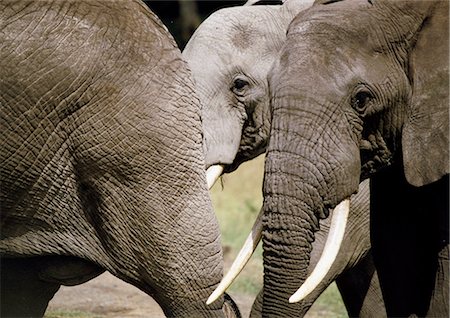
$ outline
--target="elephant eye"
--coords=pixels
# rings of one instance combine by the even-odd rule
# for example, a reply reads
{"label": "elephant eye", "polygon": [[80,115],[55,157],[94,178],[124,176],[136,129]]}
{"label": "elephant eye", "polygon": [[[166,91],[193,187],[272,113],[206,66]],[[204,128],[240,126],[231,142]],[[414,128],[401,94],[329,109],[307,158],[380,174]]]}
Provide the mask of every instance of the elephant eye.
{"label": "elephant eye", "polygon": [[234,80],[232,88],[233,92],[238,93],[236,94],[242,93],[243,89],[250,84],[246,80],[239,78],[238,78]]}
{"label": "elephant eye", "polygon": [[364,115],[366,111],[366,109],[368,105],[373,98],[373,96],[371,92],[367,89],[363,89],[356,92],[352,99],[352,105],[353,107],[359,114]]}

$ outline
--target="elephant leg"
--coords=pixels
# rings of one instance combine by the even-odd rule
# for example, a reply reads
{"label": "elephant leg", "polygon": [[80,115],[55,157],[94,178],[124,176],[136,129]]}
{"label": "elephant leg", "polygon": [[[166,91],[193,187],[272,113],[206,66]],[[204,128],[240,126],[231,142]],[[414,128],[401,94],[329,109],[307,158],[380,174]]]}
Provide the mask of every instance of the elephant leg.
{"label": "elephant leg", "polygon": [[0,264],[1,282],[0,286],[1,292],[1,296],[0,317],[42,317],[44,314],[49,302],[61,286],[57,283],[45,281],[39,278],[40,267],[37,259],[15,258],[2,258]]}
{"label": "elephant leg", "polygon": [[449,200],[448,196],[449,192],[449,180],[448,176],[443,181],[444,185],[442,193],[447,195],[446,199],[443,203],[443,206],[440,210],[438,221],[439,227],[439,241],[441,244],[441,248],[438,255],[438,263],[434,289],[429,310],[428,311],[427,316],[432,317],[450,317],[449,308],[449,291],[450,287],[449,274],[450,267],[449,260],[450,251],[449,244],[450,233],[449,232]]}
{"label": "elephant leg", "polygon": [[[443,245],[438,255],[438,263],[434,289],[429,310],[428,311],[427,316],[432,317],[449,317],[449,290],[450,286],[449,277],[449,271],[450,267],[449,262],[449,227],[448,229],[449,221],[449,208],[448,205],[443,209],[441,211],[439,221],[440,229],[439,227],[440,241]],[[448,187],[445,192],[448,193]],[[446,200],[447,204],[450,201]]]}
{"label": "elephant leg", "polygon": [[348,313],[350,317],[385,317],[387,316],[382,294],[377,274],[371,252],[369,252],[357,265],[344,272],[336,279],[336,283],[339,290]]}
{"label": "elephant leg", "polygon": [[224,311],[225,317],[231,317],[238,318],[242,318],[238,307],[236,303],[231,297],[229,294],[225,293],[224,296]]}
{"label": "elephant leg", "polygon": [[449,279],[449,245],[447,244],[441,251],[439,254],[438,272],[436,276],[434,292],[431,302],[429,310],[427,314],[428,317],[449,317],[449,288],[450,284]]}

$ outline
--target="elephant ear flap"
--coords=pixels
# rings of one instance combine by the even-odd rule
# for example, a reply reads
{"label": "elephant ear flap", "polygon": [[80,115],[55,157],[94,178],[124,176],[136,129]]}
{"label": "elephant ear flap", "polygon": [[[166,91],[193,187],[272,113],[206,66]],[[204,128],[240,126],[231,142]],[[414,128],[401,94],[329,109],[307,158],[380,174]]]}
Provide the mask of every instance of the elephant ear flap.
{"label": "elephant ear flap", "polygon": [[415,186],[421,186],[436,181],[449,172],[449,24],[448,20],[449,6],[448,1],[439,1],[430,12],[430,16],[426,18],[418,35],[415,45],[410,54],[409,67],[409,78],[412,85],[412,95],[408,118],[403,128],[402,139],[403,156],[405,175],[409,183]]}

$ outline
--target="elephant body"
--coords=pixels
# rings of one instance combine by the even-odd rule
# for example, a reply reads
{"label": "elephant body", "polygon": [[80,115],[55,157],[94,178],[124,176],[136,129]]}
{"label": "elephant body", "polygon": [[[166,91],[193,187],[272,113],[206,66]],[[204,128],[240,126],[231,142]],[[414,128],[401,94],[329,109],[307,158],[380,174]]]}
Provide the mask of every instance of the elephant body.
{"label": "elephant body", "polygon": [[371,179],[371,232],[374,260],[378,272],[387,310],[391,316],[402,316],[412,312],[419,316],[436,317],[448,317],[449,283],[449,226],[449,182],[448,175],[437,181],[422,187],[414,187],[407,182],[401,168],[394,166],[378,174]]}
{"label": "elephant body", "polygon": [[[205,149],[207,166],[225,164],[225,172],[232,172],[243,162],[249,160],[266,151],[270,129],[270,93],[267,80],[269,72],[281,49],[286,37],[286,31],[290,22],[298,13],[312,5],[312,1],[303,1],[291,0],[282,5],[265,5],[234,7],[217,11],[202,23],[191,38],[183,52],[184,57],[192,70],[198,93],[203,105],[203,123],[205,134]],[[290,305],[293,316],[298,317],[305,314],[317,298],[335,279],[350,316],[372,317],[386,315],[370,246],[369,181],[360,184],[360,192],[353,197],[350,218],[340,255],[320,285],[302,302]],[[298,256],[311,271],[317,263],[324,247],[328,232],[330,220],[326,219],[321,222],[313,244],[311,257]],[[262,315],[263,301],[263,291],[261,291],[253,306],[251,317],[258,317]],[[287,305],[287,298],[279,301],[274,307],[276,309]]]}
{"label": "elephant body", "polygon": [[[305,280],[308,269],[297,255],[310,253],[319,221],[329,216],[328,211],[357,191],[359,182],[370,177],[371,187],[370,235],[374,262],[378,275],[388,316],[402,317],[415,316],[445,317],[449,316],[448,215],[448,126],[448,60],[448,1],[337,1],[321,1],[296,16],[289,27],[285,44],[269,75],[269,88],[272,93],[270,141],[265,166],[263,237],[264,259],[264,275],[263,315],[268,317],[294,314],[290,307],[274,308],[283,299],[288,299]],[[289,286],[280,290],[279,285]]]}
{"label": "elephant body", "polygon": [[[172,317],[223,317],[222,302],[206,307],[205,300],[222,276],[222,254],[219,231],[206,186],[199,101],[195,94],[190,74],[173,39],[156,16],[138,1],[87,1],[7,1],[0,4],[0,109],[2,133],[0,138],[1,176],[1,228],[2,316],[42,316],[48,302],[61,284],[73,285],[87,280],[106,270],[151,295],[161,306],[166,315]],[[21,297],[32,299],[30,307]]]}

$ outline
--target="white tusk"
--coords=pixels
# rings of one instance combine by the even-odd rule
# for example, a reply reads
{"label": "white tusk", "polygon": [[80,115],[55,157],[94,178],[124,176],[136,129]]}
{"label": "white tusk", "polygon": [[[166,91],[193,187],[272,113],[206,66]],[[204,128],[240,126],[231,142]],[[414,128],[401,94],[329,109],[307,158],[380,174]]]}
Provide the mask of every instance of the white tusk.
{"label": "white tusk", "polygon": [[224,166],[222,165],[213,165],[208,168],[206,172],[206,176],[208,188],[210,190],[217,180],[221,175],[224,169]]}
{"label": "white tusk", "polygon": [[350,200],[348,199],[343,201],[333,210],[330,228],[326,243],[321,256],[316,266],[311,274],[302,285],[289,299],[289,303],[296,303],[304,298],[318,286],[330,269],[336,257],[343,239],[350,206]]}
{"label": "white tusk", "polygon": [[230,268],[227,274],[223,278],[220,283],[208,299],[206,303],[208,305],[218,299],[226,290],[230,286],[234,280],[239,274],[248,262],[258,244],[261,239],[262,231],[262,221],[263,209],[262,207],[259,213],[252,228],[251,232],[248,236],[244,244]]}

